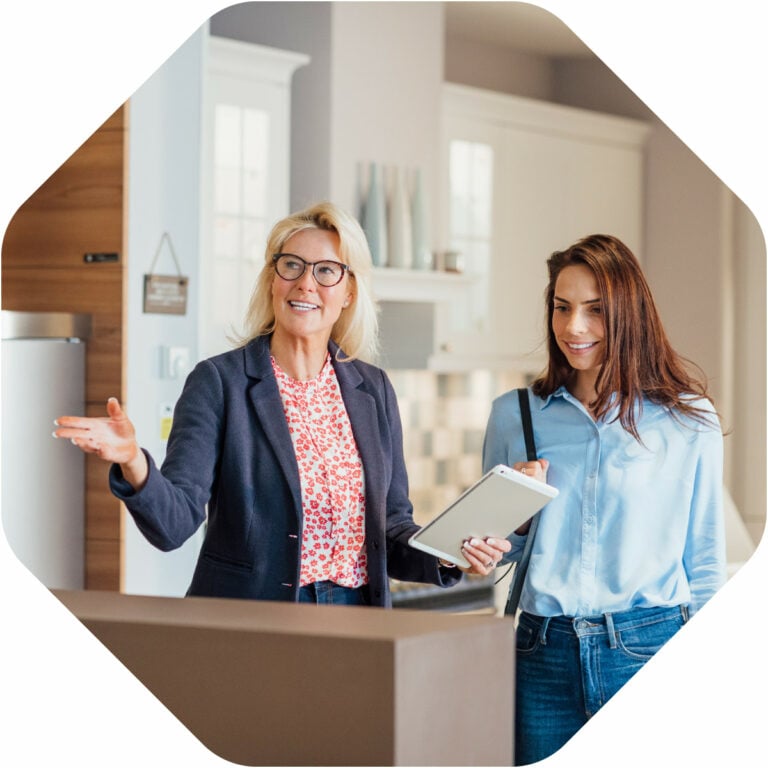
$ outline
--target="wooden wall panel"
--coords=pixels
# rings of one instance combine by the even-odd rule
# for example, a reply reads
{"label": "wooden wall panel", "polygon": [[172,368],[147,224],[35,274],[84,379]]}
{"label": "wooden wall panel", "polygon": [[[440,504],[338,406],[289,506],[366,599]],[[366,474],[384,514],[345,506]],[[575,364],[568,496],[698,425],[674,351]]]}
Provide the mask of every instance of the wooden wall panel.
{"label": "wooden wall panel", "polygon": [[[122,504],[110,493],[108,479],[110,464],[92,455],[86,455],[85,469],[86,473],[85,546],[86,568],[86,589],[120,590],[122,582],[122,570],[123,522],[122,517],[125,513]],[[105,404],[87,404],[86,415],[94,417],[103,417],[105,413]]]}
{"label": "wooden wall panel", "polygon": [[86,539],[86,571],[85,588],[89,590],[119,591],[121,583],[121,570],[122,542],[118,540],[98,540]]}
{"label": "wooden wall panel", "polygon": [[101,131],[110,130],[126,130],[128,127],[128,111],[125,105],[124,105],[119,108],[104,122],[100,128]]}
{"label": "wooden wall panel", "polygon": [[121,224],[122,216],[114,210],[104,211],[102,216],[96,217],[85,211],[53,210],[44,215],[48,224],[42,229],[34,217],[17,213],[8,228],[5,243],[9,244],[3,252],[3,259],[9,267],[23,267],[42,268],[83,266],[86,252],[117,254],[121,258],[122,243],[116,243],[112,230]]}
{"label": "wooden wall panel", "polygon": [[123,197],[123,134],[121,130],[100,129],[49,178],[19,209],[9,224],[3,243],[3,261],[5,267],[69,267],[82,265],[84,254],[90,252],[120,253],[122,249]]}
{"label": "wooden wall panel", "polygon": [[87,492],[86,511],[86,538],[94,540],[119,540],[121,536],[121,509],[119,503],[109,490],[108,482],[109,464],[93,456],[88,456],[86,460],[86,488]]}
{"label": "wooden wall panel", "polygon": [[[121,108],[58,169],[21,207],[8,226],[2,249],[2,309],[22,311],[53,311],[91,314],[92,332],[86,347],[86,413],[103,416],[107,397],[115,396],[123,400],[125,262],[124,255],[124,204],[125,109]],[[122,533],[120,503],[108,492],[106,464],[90,456],[86,461],[86,588],[114,590],[120,589]],[[84,253],[118,253],[118,263],[85,263]]]}

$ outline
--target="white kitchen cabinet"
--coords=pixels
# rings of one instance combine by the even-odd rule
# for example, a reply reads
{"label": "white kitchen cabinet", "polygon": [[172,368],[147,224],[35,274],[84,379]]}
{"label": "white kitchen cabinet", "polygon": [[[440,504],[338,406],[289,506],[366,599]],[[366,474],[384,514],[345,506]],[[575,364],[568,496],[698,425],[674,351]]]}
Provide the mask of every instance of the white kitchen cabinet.
{"label": "white kitchen cabinet", "polygon": [[538,372],[545,361],[545,319],[543,296],[547,278],[546,259],[552,252],[566,247],[585,235],[600,232],[616,235],[642,256],[643,150],[648,128],[638,121],[446,83],[443,96],[443,134],[442,143],[444,178],[440,210],[443,241],[464,254],[466,275],[472,280],[462,302],[440,311],[438,338],[451,338],[450,346],[433,367],[468,369],[480,367]]}

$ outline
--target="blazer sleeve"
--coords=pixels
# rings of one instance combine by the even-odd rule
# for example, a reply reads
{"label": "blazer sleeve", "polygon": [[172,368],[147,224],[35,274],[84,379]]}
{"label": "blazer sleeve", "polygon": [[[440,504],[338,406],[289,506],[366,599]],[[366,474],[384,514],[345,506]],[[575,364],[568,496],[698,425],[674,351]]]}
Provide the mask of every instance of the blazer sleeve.
{"label": "blazer sleeve", "polygon": [[218,370],[210,361],[201,361],[189,375],[174,411],[174,419],[162,468],[158,469],[151,455],[146,451],[149,467],[149,475],[143,488],[135,492],[123,477],[119,465],[111,466],[109,479],[111,492],[125,504],[141,532],[151,544],[163,551],[176,549],[195,533],[206,517],[206,505],[211,495],[220,449],[222,427],[223,389]]}

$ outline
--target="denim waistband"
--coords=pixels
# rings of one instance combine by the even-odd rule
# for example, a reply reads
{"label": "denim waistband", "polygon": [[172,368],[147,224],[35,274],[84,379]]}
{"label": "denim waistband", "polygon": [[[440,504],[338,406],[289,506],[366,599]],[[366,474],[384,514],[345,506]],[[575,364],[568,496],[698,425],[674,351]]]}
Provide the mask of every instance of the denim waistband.
{"label": "denim waistband", "polygon": [[664,607],[636,608],[623,611],[606,613],[588,616],[559,616],[545,617],[523,612],[520,618],[529,621],[538,628],[541,641],[546,645],[547,634],[553,632],[564,633],[581,637],[605,634],[612,640],[616,632],[629,627],[637,628],[658,622],[682,618],[683,624],[689,620],[688,605]]}

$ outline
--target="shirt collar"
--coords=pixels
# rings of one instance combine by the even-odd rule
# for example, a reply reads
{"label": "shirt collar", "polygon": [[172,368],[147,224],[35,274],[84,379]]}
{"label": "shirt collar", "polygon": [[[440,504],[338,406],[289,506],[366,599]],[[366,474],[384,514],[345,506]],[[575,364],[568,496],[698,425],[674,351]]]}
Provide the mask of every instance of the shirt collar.
{"label": "shirt collar", "polygon": [[543,398],[540,408],[542,410],[546,408],[551,402],[553,398],[558,397],[563,397],[569,394],[565,385],[562,385],[552,393]]}
{"label": "shirt collar", "polygon": [[[565,385],[562,385],[552,393],[544,398],[541,403],[540,409],[543,410],[552,402],[552,399],[558,397],[574,403],[578,403],[575,397],[570,393]],[[656,407],[660,407],[667,410],[664,406],[656,406],[643,396],[640,402],[635,403],[635,411],[636,417],[640,417],[641,411],[650,410]],[[615,392],[611,397],[608,411],[604,420],[609,422],[615,417],[618,399],[618,395]]]}

